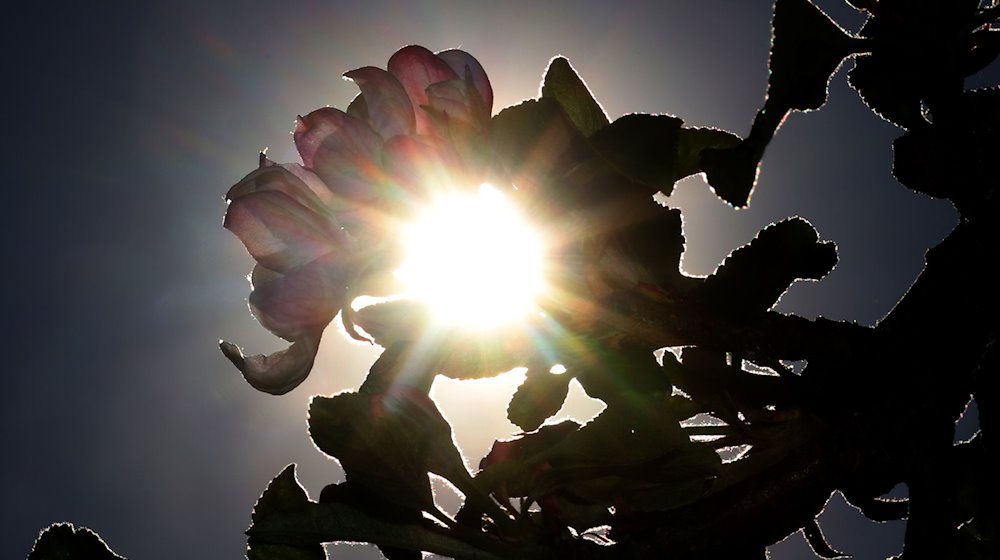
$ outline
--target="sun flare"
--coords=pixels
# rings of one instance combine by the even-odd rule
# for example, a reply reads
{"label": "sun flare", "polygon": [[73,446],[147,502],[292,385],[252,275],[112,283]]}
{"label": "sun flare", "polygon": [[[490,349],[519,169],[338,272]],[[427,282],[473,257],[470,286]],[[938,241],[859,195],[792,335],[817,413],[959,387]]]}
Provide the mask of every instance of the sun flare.
{"label": "sun flare", "polygon": [[535,307],[535,300],[544,287],[543,261],[544,251],[542,240],[500,191],[484,182],[477,193],[451,195],[438,200],[403,230],[407,255],[397,274],[406,288],[407,295],[429,302],[436,320],[445,323],[473,327],[490,327],[516,320],[530,313]]}

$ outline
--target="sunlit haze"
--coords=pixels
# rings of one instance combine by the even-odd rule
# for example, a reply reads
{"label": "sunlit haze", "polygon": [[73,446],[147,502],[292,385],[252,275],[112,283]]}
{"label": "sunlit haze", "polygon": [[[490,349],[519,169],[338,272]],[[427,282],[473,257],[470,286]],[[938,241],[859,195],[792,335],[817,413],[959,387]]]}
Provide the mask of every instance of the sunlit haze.
{"label": "sunlit haze", "polygon": [[[7,491],[0,542],[4,557],[24,558],[41,528],[57,520],[93,527],[118,553],[134,559],[243,558],[252,505],[273,476],[291,462],[312,499],[344,475],[335,461],[317,450],[307,434],[306,409],[311,396],[357,390],[382,349],[350,342],[332,327],[324,335],[313,375],[288,395],[276,397],[253,390],[218,350],[218,338],[236,341],[250,353],[269,353],[288,346],[257,323],[247,310],[247,275],[254,263],[237,237],[222,228],[226,190],[257,165],[261,148],[276,162],[300,162],[292,136],[296,116],[326,105],[345,110],[359,89],[340,74],[367,65],[382,67],[399,46],[418,43],[434,50],[461,48],[481,61],[495,90],[494,113],[535,94],[548,59],[559,54],[570,60],[612,119],[631,112],[670,113],[690,127],[719,127],[745,136],[765,95],[772,2],[703,1],[625,2],[290,1],[271,6],[229,1],[155,0],[143,2],[11,3],[5,13],[5,76],[18,88],[6,88],[4,122],[8,251],[4,279],[5,356],[0,428]],[[873,324],[892,307],[924,266],[924,254],[955,226],[952,204],[901,188],[891,175],[890,144],[901,132],[867,110],[845,79],[850,60],[832,81],[824,110],[792,115],[769,147],[751,207],[736,213],[695,176],[678,185],[668,202],[684,210],[685,271],[708,275],[731,252],[773,221],[800,214],[837,245],[841,261],[827,279],[794,284],[780,302],[780,311]],[[435,302],[441,318],[500,321],[527,310],[541,273],[523,257],[543,260],[536,236],[503,222],[521,223],[502,196],[475,193],[428,211],[411,232],[410,289]],[[496,438],[518,431],[506,419],[507,405],[522,377],[515,371],[495,378],[463,382],[439,377],[433,390],[473,468]],[[882,558],[901,552],[904,522],[869,523],[836,496],[821,518],[829,541],[861,558]],[[865,18],[844,1],[816,0],[840,22],[856,31]],[[795,535],[769,552],[773,560],[813,557],[802,536]],[[577,399],[591,409],[570,414],[583,421],[599,407],[573,380],[566,413]],[[371,547],[338,546],[333,558],[373,560],[382,556]],[[1000,79],[998,65],[973,87],[986,87]]]}
{"label": "sunlit haze", "polygon": [[437,320],[451,324],[475,327],[493,326],[525,316],[534,309],[535,300],[544,286],[543,263],[544,250],[541,238],[500,191],[484,182],[476,193],[451,194],[439,199],[420,215],[416,222],[403,228],[407,256],[397,274],[404,284],[408,295],[428,301]]}

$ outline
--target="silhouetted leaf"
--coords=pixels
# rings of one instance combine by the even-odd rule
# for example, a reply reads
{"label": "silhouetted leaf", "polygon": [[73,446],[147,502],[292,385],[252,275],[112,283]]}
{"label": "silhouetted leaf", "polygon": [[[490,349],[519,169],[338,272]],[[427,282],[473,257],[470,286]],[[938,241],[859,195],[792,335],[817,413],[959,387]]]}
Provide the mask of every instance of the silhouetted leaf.
{"label": "silhouetted leaf", "polygon": [[417,393],[428,394],[436,372],[435,364],[436,356],[419,345],[409,342],[397,342],[383,352],[371,367],[367,376],[359,389],[360,393],[373,395],[390,393],[404,387]]}
{"label": "silhouetted leaf", "polygon": [[515,368],[525,366],[539,350],[535,338],[542,330],[536,322],[528,325],[522,324],[485,331],[468,330],[450,332],[442,336],[441,360],[437,373],[455,379],[475,379],[495,376]]}
{"label": "silhouetted leaf", "polygon": [[123,560],[125,558],[114,553],[98,535],[86,527],[75,527],[69,523],[58,523],[49,526],[41,532],[35,542],[31,551],[28,556],[28,560]]}
{"label": "silhouetted leaf", "polygon": [[252,521],[257,521],[262,518],[272,515],[279,514],[285,511],[294,511],[304,508],[309,502],[308,496],[297,480],[295,470],[296,464],[289,464],[272,480],[255,504],[251,517]]}
{"label": "silhouetted leaf", "polygon": [[572,370],[588,395],[611,404],[634,398],[647,399],[650,394],[665,395],[670,394],[672,386],[669,379],[663,372],[652,353],[644,349],[624,348],[613,351],[602,349],[591,341],[588,345],[592,349],[587,353],[593,358],[586,364],[579,364],[574,361]]}
{"label": "silhouetted leaf", "polygon": [[963,72],[967,75],[972,75],[984,69],[994,62],[1000,54],[1000,31],[992,28],[987,28],[974,32],[971,37],[972,49],[969,55],[967,65]]}
{"label": "silhouetted leaf", "polygon": [[581,162],[592,157],[592,150],[585,138],[568,117],[560,104],[553,99],[544,97],[536,100],[528,100],[502,111],[490,121],[490,136],[491,144],[509,173],[514,184],[544,206],[562,207],[571,194],[560,181],[563,175]]}
{"label": "silhouetted leaf", "polygon": [[925,126],[928,122],[924,114],[925,107],[933,111],[938,103],[961,93],[965,77],[990,58],[992,46],[974,41],[972,35],[977,26],[974,21],[979,0],[920,1],[882,0],[860,31],[860,35],[871,40],[871,54],[858,59],[853,70],[848,75],[849,83],[873,112],[899,127],[910,130]]}
{"label": "silhouetted leaf", "polygon": [[687,278],[680,271],[680,259],[684,250],[683,221],[680,209],[666,208],[658,208],[652,217],[632,225],[627,232],[628,238],[625,243],[631,258],[642,265],[652,283],[659,287],[676,288],[680,284],[684,284]]}
{"label": "silhouetted leaf", "polygon": [[633,398],[630,402],[611,406],[579,430],[569,434],[542,456],[552,466],[539,475],[532,489],[532,496],[539,497],[561,488],[584,500],[602,504],[627,503],[645,511],[670,509],[692,502],[707,491],[721,464],[718,455],[709,447],[691,442],[683,432],[676,420],[658,399]]}
{"label": "silhouetted leaf", "polygon": [[634,180],[650,185],[669,195],[673,188],[674,182],[679,178],[678,163],[679,136],[683,120],[669,115],[654,115],[637,113],[623,116],[598,131],[590,137],[591,144],[621,172]]}
{"label": "silhouetted leaf", "polygon": [[809,0],[776,0],[774,8],[772,43],[769,60],[768,98],[776,98],[780,109],[812,110],[820,108],[826,102],[828,82],[844,58],[859,48],[850,36]]}
{"label": "silhouetted leaf", "polygon": [[857,10],[862,11],[869,11],[875,8],[878,0],[846,0],[846,2]]}
{"label": "silhouetted leaf", "polygon": [[425,334],[425,330],[430,319],[430,311],[425,303],[414,300],[401,299],[377,303],[363,307],[355,312],[353,322],[371,336],[375,343],[387,349],[398,342],[419,340]]}
{"label": "silhouetted leaf", "polygon": [[539,475],[528,499],[538,499],[556,492],[573,496],[583,504],[596,504],[610,506],[617,504],[628,504],[629,511],[666,511],[692,503],[706,494],[718,473],[719,465],[718,455],[710,448],[704,445],[692,443],[684,451],[668,454],[647,462],[631,464],[596,464],[559,466],[545,471]]}
{"label": "silhouetted leaf", "polygon": [[[480,548],[458,539],[435,525],[424,522],[417,524],[392,522],[374,517],[351,506],[340,503],[328,503],[318,504],[310,502],[304,508],[266,517],[255,523],[247,532],[252,548],[264,545],[284,545],[290,548],[306,546],[316,542],[365,542],[405,550],[421,550],[451,557],[487,560],[497,560],[502,557],[489,549],[503,550],[498,546],[485,539],[478,542],[486,548]],[[276,560],[284,556],[272,556]]]}
{"label": "silhouetted leaf", "polygon": [[[458,379],[471,379],[495,376],[523,365],[529,358],[535,347],[530,333],[520,325],[500,327],[486,331],[436,326],[430,330],[430,311],[425,303],[414,300],[394,300],[366,306],[356,312],[354,319],[357,324],[374,338],[376,343],[386,348],[392,348],[395,344],[412,343],[419,346],[419,352],[415,353],[407,369],[420,368],[429,368],[428,375],[439,374]],[[416,371],[406,375],[412,378]]]}
{"label": "silhouetted leaf", "polygon": [[376,413],[386,413],[375,396],[356,393],[342,393],[333,397],[315,396],[310,403],[308,420],[310,436],[318,448],[325,453],[338,459],[350,480],[381,496],[386,500],[403,507],[435,512],[424,454],[427,442],[418,437],[412,437],[412,428],[374,417]]}
{"label": "silhouetted leaf", "polygon": [[817,521],[814,519],[803,527],[802,531],[805,538],[810,547],[817,556],[825,559],[846,558],[851,556],[841,552],[832,548],[826,540]]}
{"label": "silhouetted leaf", "polygon": [[917,88],[896,85],[900,82],[909,82],[913,79],[905,68],[891,62],[885,62],[881,56],[869,55],[860,57],[855,62],[855,66],[848,74],[848,82],[852,88],[856,90],[863,101],[873,112],[882,118],[904,129],[910,129],[922,126],[927,122],[922,113],[921,98]]}
{"label": "silhouetted leaf", "polygon": [[529,369],[524,382],[520,385],[510,401],[507,411],[508,419],[514,424],[526,431],[531,431],[537,429],[548,418],[558,412],[562,406],[568,393],[568,385],[573,376],[565,374],[556,375],[548,372]]}
{"label": "silhouetted leaf", "polygon": [[539,472],[538,465],[546,460],[546,452],[569,434],[578,430],[581,425],[571,420],[565,420],[559,423],[545,425],[534,431],[509,440],[498,440],[494,442],[489,453],[480,461],[476,482],[479,487],[489,492],[494,492],[502,499],[512,496],[525,496],[529,493],[534,480]]}
{"label": "silhouetted leaf", "polygon": [[748,244],[732,252],[701,287],[700,292],[706,304],[714,308],[741,315],[764,312],[773,306],[794,280],[799,279],[819,280],[833,268],[837,261],[836,246],[830,242],[819,242],[816,231],[808,221],[797,217],[780,221],[765,228]]}
{"label": "silhouetted leaf", "polygon": [[739,144],[741,140],[739,136],[720,129],[710,128],[680,128],[678,135],[676,180],[698,173],[703,171],[701,157],[703,151],[709,149],[724,149],[733,148]]}
{"label": "silhouetted leaf", "polygon": [[[284,515],[299,513],[306,510],[312,503],[296,479],[294,464],[290,464],[271,481],[253,508],[251,528],[247,531],[249,535],[258,525],[272,520],[281,519]],[[278,542],[256,542],[251,537],[247,554],[250,560],[321,560],[326,557],[320,539],[310,543],[299,541],[294,544]]]}
{"label": "silhouetted leaf", "polygon": [[996,158],[1000,144],[1000,87],[963,93],[945,111],[941,110],[931,125],[908,131],[893,142],[893,173],[898,180],[909,188],[934,197],[952,199],[962,212],[980,207],[993,190],[992,179],[997,173]]}
{"label": "silhouetted leaf", "polygon": [[562,57],[556,57],[551,60],[545,73],[541,90],[541,97],[556,100],[563,108],[577,129],[585,136],[589,136],[609,124],[609,120],[599,103],[595,99],[587,86],[572,67],[568,60]]}
{"label": "silhouetted leaf", "polygon": [[702,150],[699,165],[716,195],[735,207],[744,207],[748,204],[759,173],[760,162],[768,144],[790,110],[807,110],[820,108],[826,100],[828,83],[833,73],[845,57],[864,48],[864,44],[848,35],[808,0],[776,0],[774,9],[772,50],[770,54],[768,90],[765,104],[755,117],[750,134],[737,145]]}
{"label": "silhouetted leaf", "polygon": [[[716,196],[736,208],[747,207],[758,177],[761,158],[768,143],[777,125],[759,124],[767,121],[766,117],[772,114],[765,108],[759,112],[750,135],[732,148],[707,148],[701,152],[699,167],[704,171],[706,180]],[[754,130],[763,131],[757,135],[753,134]]]}
{"label": "silhouetted leaf", "polygon": [[883,499],[876,497],[871,497],[865,498],[861,496],[853,495],[852,493],[842,489],[841,493],[851,505],[861,511],[864,516],[873,521],[879,522],[906,519],[908,515],[908,511],[909,507],[908,500],[904,499],[895,500],[891,499]]}

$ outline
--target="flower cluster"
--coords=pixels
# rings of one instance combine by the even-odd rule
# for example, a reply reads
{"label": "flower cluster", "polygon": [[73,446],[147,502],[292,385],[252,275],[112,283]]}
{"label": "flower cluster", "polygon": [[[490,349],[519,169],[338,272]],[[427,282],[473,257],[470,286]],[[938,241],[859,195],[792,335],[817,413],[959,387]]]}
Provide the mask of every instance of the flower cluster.
{"label": "flower cluster", "polygon": [[386,68],[363,67],[344,74],[362,90],[345,111],[325,106],[299,118],[293,138],[303,163],[277,164],[261,156],[261,165],[229,190],[225,227],[238,236],[256,262],[251,278],[250,309],[259,322],[272,333],[291,342],[291,347],[269,355],[245,356],[239,347],[223,340],[220,347],[253,387],[272,394],[284,394],[299,385],[310,372],[323,330],[341,312],[348,331],[355,335],[348,316],[350,300],[359,295],[384,295],[397,259],[391,232],[394,221],[404,218],[437,188],[459,183],[461,177],[478,173],[477,148],[489,122],[493,96],[487,75],[476,59],[460,49],[435,53],[419,46],[407,46],[392,54]]}

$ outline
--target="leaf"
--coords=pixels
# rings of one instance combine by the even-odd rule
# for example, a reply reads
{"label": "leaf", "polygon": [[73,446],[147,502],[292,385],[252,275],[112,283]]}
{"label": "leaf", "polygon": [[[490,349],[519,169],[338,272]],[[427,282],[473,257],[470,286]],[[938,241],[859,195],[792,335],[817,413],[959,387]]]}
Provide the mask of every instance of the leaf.
{"label": "leaf", "polygon": [[678,141],[676,161],[676,181],[686,177],[703,171],[701,161],[701,155],[704,150],[711,149],[724,149],[736,147],[741,141],[740,137],[724,130],[712,128],[681,128],[678,133]]}
{"label": "leaf", "polygon": [[769,60],[768,98],[777,98],[781,109],[793,109],[802,111],[818,109],[826,102],[828,82],[845,57],[859,49],[857,42],[809,0],[777,0],[774,8],[772,42]]}
{"label": "leaf", "polygon": [[576,128],[585,136],[589,136],[609,124],[609,119],[600,104],[596,101],[588,87],[572,67],[568,60],[562,57],[556,57],[551,60],[545,73],[541,90],[541,97],[556,100],[563,108]]}
{"label": "leaf", "polygon": [[527,325],[521,324],[489,331],[480,331],[470,330],[441,334],[440,349],[442,359],[437,373],[453,379],[476,379],[496,376],[517,367],[525,366],[539,350],[537,341],[545,326],[536,323]]}
{"label": "leaf", "polygon": [[318,504],[310,502],[302,509],[269,516],[254,524],[247,532],[251,546],[287,544],[287,546],[301,546],[305,543],[350,541],[355,542],[365,542],[407,550],[421,550],[450,557],[489,560],[499,560],[501,547],[487,540],[477,541],[481,548],[457,539],[443,529],[428,523],[408,524],[385,521],[367,514],[349,505],[338,503]]}
{"label": "leaf", "polygon": [[825,559],[848,558],[851,556],[833,549],[826,540],[816,519],[813,519],[802,528],[803,535],[810,547],[817,556]]}
{"label": "leaf", "polygon": [[683,121],[677,117],[660,114],[656,115],[635,113],[623,116],[598,131],[590,137],[591,144],[621,172],[632,179],[654,187],[667,195],[671,193],[675,181],[679,178],[678,167],[680,132]]}
{"label": "leaf", "polygon": [[378,410],[381,404],[374,396],[355,393],[342,393],[332,397],[315,396],[310,403],[308,422],[310,436],[318,448],[328,455],[337,458],[345,470],[348,479],[365,487],[370,491],[399,506],[435,512],[426,463],[421,449],[426,443],[413,436],[412,430],[398,425],[388,425],[373,418],[373,408]]}
{"label": "leaf", "polygon": [[420,350],[413,358],[419,366],[434,369],[426,375],[440,374],[454,379],[471,379],[495,376],[523,365],[535,348],[531,334],[519,326],[482,331],[437,327],[430,330],[430,312],[426,304],[418,301],[401,299],[369,305],[355,312],[354,321],[380,345],[387,349],[399,344],[416,344]]}
{"label": "leaf", "polygon": [[703,297],[705,304],[715,309],[739,315],[763,313],[775,304],[793,281],[800,279],[818,280],[833,269],[837,261],[836,246],[831,242],[819,242],[816,231],[808,221],[796,217],[780,221],[765,228],[748,244],[732,252],[720,265],[712,275],[706,278],[699,291],[699,297]]}
{"label": "leaf", "polygon": [[684,250],[683,221],[680,209],[666,208],[656,208],[649,218],[632,225],[625,233],[627,237],[622,244],[629,254],[630,259],[637,263],[641,263],[643,271],[647,274],[652,284],[662,288],[679,288],[691,279],[680,273],[680,259]]}
{"label": "leaf", "polygon": [[874,54],[857,58],[853,69],[848,74],[848,83],[859,95],[866,106],[881,118],[903,129],[912,129],[921,127],[928,122],[922,114],[920,90],[913,82],[914,78],[907,68],[901,66],[903,62],[887,54],[877,56]]}
{"label": "leaf", "polygon": [[79,559],[96,560],[124,560],[124,558],[111,550],[98,534],[85,527],[75,527],[69,523],[56,523],[48,527],[41,532],[35,542],[28,556],[28,560],[75,560]]}
{"label": "leaf", "polygon": [[623,401],[628,402],[632,399],[645,399],[654,394],[658,397],[671,393],[671,384],[669,379],[663,372],[652,353],[645,350],[628,347],[611,351],[591,339],[581,339],[582,346],[588,348],[587,356],[582,360],[572,359],[570,367],[588,395],[612,405]]}
{"label": "leaf", "polygon": [[[622,467],[635,467],[663,460],[677,460],[687,454],[695,454],[698,463],[708,457],[710,471],[717,469],[718,456],[707,447],[692,443],[681,429],[677,420],[660,399],[636,396],[610,406],[580,429],[570,433],[542,455],[553,467],[577,468],[586,466],[609,467],[616,473],[628,472]],[[650,472],[650,477],[669,476],[667,472]]]}
{"label": "leaf", "polygon": [[[311,504],[305,491],[298,482],[295,473],[295,464],[289,464],[269,484],[256,503],[251,516],[252,521],[248,534],[257,526],[262,523],[266,524],[268,520],[303,511]],[[249,560],[323,560],[326,556],[320,541],[311,542],[299,541],[294,543],[282,542],[255,542],[251,538],[247,555]]]}
{"label": "leaf", "polygon": [[[385,500],[378,496],[367,491],[363,487],[348,480],[340,483],[327,485],[322,491],[319,500],[321,504],[342,504],[355,508],[360,512],[389,523],[419,525],[422,521],[422,513],[418,510],[400,507]],[[420,550],[398,548],[387,545],[376,545],[385,557],[389,560],[417,560],[422,557]]]}
{"label": "leaf", "polygon": [[571,420],[565,420],[559,423],[544,425],[535,431],[510,440],[496,440],[490,451],[479,463],[480,470],[475,479],[476,485],[487,492],[492,492],[504,499],[510,496],[527,496],[535,478],[539,472],[538,466],[546,461],[546,453],[568,435],[578,430],[581,425]]}
{"label": "leaf", "polygon": [[847,3],[855,9],[859,11],[870,11],[876,8],[877,0],[846,0]]}
{"label": "leaf", "polygon": [[880,522],[899,520],[907,518],[909,513],[909,499],[887,499],[871,496],[865,496],[842,489],[841,493],[849,503],[870,520]]}
{"label": "leaf", "polygon": [[297,480],[295,471],[296,465],[293,463],[286,466],[268,485],[256,503],[251,515],[252,522],[271,515],[279,514],[286,511],[294,511],[304,508],[309,502],[308,496]]}
{"label": "leaf", "polygon": [[524,382],[520,385],[510,401],[507,411],[508,419],[514,424],[526,431],[531,431],[537,429],[548,418],[557,413],[562,406],[568,393],[568,385],[573,376],[566,374],[553,374],[548,372],[529,369]]}
{"label": "leaf", "polygon": [[356,311],[353,317],[354,323],[371,336],[375,343],[385,348],[389,348],[397,343],[407,341],[413,342],[418,340],[425,335],[425,331],[430,319],[430,312],[426,304],[415,300],[399,299],[368,305]]}
{"label": "leaf", "polygon": [[660,401],[637,398],[626,404],[611,406],[579,430],[569,434],[542,456],[551,467],[539,474],[529,494],[529,501],[562,489],[588,502],[609,505],[625,503],[644,511],[660,511],[688,504],[705,494],[722,465],[719,457],[711,448],[690,441]]}
{"label": "leaf", "polygon": [[579,164],[593,157],[593,150],[556,100],[544,97],[536,100],[529,100],[503,110],[491,120],[489,134],[491,145],[509,174],[513,183],[531,199],[532,204],[553,212],[572,202],[573,194],[561,180],[564,175]]}
{"label": "leaf", "polygon": [[946,115],[939,115],[931,125],[908,131],[893,142],[893,173],[899,182],[911,189],[935,197],[953,199],[964,214],[964,207],[978,206],[981,201],[989,198],[993,187],[990,179],[995,172],[996,146],[1000,145],[1000,88],[994,88],[965,92],[955,100]]}
{"label": "leaf", "polygon": [[703,150],[698,162],[715,194],[738,209],[747,206],[758,177],[761,160],[768,144],[790,110],[816,110],[824,104],[827,96],[827,85],[833,73],[845,57],[864,48],[864,44],[843,31],[809,0],[776,0],[773,21],[773,41],[769,61],[770,74],[765,105],[756,115],[749,135],[737,145],[720,149],[716,148]]}
{"label": "leaf", "polygon": [[911,130],[925,126],[928,122],[923,109],[937,110],[941,101],[963,92],[965,78],[990,60],[992,46],[980,42],[974,31],[981,23],[976,20],[978,0],[954,0],[922,2],[881,2],[859,32],[874,45],[869,56],[859,57],[847,80],[871,110],[884,119],[904,129]]}
{"label": "leaf", "polygon": [[758,177],[761,159],[767,145],[784,116],[783,112],[776,118],[770,118],[777,113],[766,108],[757,113],[750,135],[734,147],[726,148],[707,148],[700,153],[699,166],[704,172],[706,180],[718,197],[735,208],[747,207]]}
{"label": "leaf", "polygon": [[397,342],[383,352],[371,367],[365,380],[359,389],[360,393],[373,395],[388,393],[404,386],[425,394],[429,393],[435,374],[434,357],[428,355],[424,348],[408,342]]}

